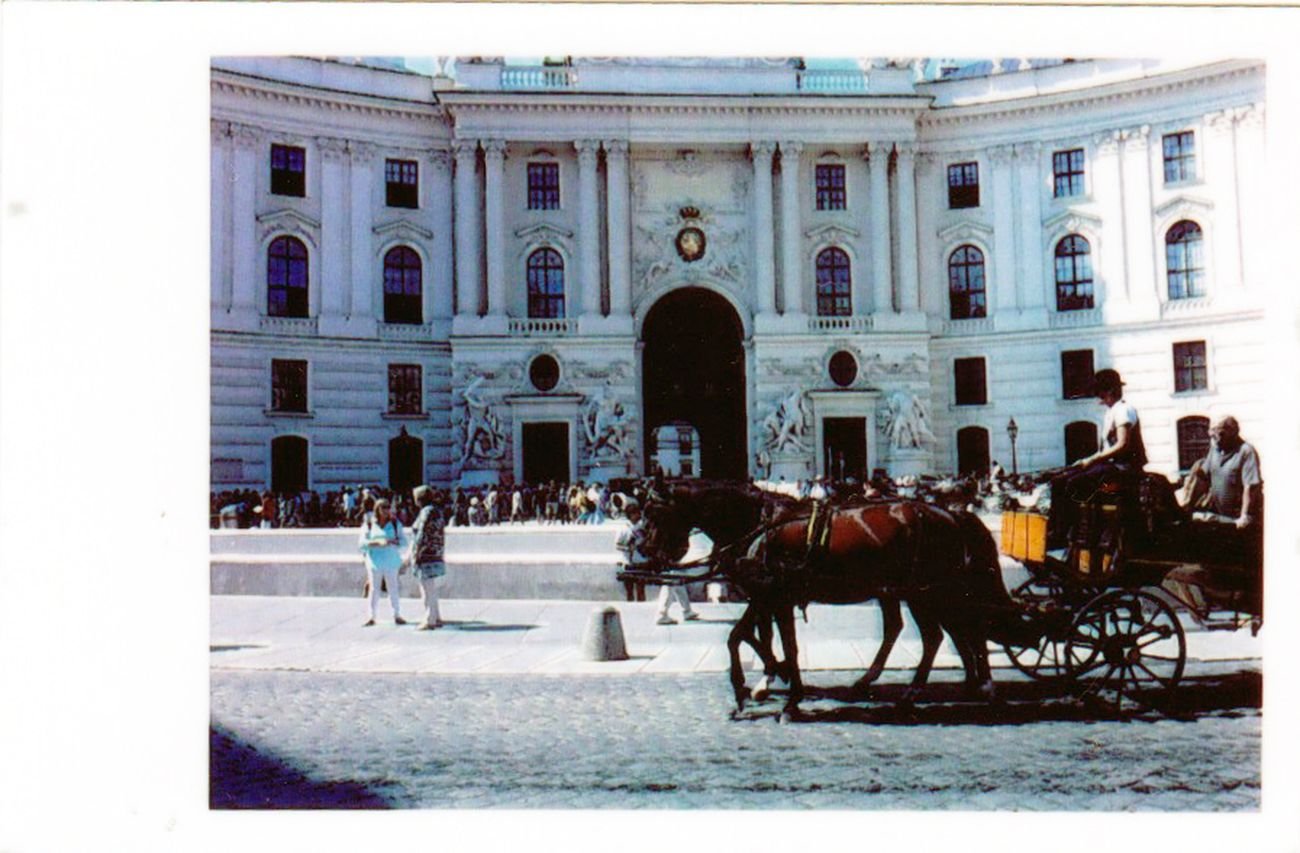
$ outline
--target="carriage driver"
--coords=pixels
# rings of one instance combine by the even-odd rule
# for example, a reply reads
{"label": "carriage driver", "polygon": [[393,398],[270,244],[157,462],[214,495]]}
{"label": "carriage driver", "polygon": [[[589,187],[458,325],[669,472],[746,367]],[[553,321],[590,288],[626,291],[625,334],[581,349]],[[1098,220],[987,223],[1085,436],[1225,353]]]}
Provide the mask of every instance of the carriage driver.
{"label": "carriage driver", "polygon": [[1051,502],[1049,514],[1047,550],[1056,551],[1065,548],[1067,533],[1074,520],[1074,508],[1095,492],[1107,475],[1140,473],[1147,461],[1138,414],[1135,408],[1123,399],[1123,383],[1119,373],[1112,369],[1102,369],[1094,375],[1094,394],[1106,410],[1103,422],[1103,446],[1098,452],[1075,462],[1068,471],[1054,478],[1051,483]]}

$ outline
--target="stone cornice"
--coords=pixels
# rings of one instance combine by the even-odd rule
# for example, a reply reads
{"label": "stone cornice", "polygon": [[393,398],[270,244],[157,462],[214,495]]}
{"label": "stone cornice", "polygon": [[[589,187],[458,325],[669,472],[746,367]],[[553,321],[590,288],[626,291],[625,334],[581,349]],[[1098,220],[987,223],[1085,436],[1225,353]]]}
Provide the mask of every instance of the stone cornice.
{"label": "stone cornice", "polygon": [[769,98],[758,96],[618,96],[581,94],[559,95],[552,94],[462,93],[440,92],[440,99],[451,114],[502,113],[554,113],[623,115],[636,114],[726,115],[748,115],[768,117],[781,114],[797,115],[801,120],[811,115],[848,116],[853,118],[886,117],[913,119],[928,108],[932,99],[928,97],[882,97],[867,99],[838,97],[818,98],[806,96]]}
{"label": "stone cornice", "polygon": [[359,93],[317,88],[301,84],[287,83],[225,71],[213,70],[210,88],[214,94],[229,94],[270,103],[304,106],[335,112],[394,118],[414,118],[426,121],[430,118],[446,121],[446,112],[433,102],[416,102]]}
{"label": "stone cornice", "polygon": [[385,239],[390,237],[414,242],[419,240],[430,241],[434,238],[434,233],[428,229],[406,219],[399,218],[377,225],[372,229],[372,233],[377,237]]}

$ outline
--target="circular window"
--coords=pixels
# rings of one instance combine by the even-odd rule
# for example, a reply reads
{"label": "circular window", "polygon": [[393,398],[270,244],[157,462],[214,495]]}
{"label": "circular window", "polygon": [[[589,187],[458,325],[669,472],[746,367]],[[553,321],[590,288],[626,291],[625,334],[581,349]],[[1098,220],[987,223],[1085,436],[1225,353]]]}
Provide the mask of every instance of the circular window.
{"label": "circular window", "polygon": [[829,364],[829,374],[832,381],[839,387],[847,387],[853,384],[858,375],[858,365],[852,354],[846,351],[838,351],[831,358]]}
{"label": "circular window", "polygon": [[559,366],[555,358],[549,355],[540,355],[531,362],[529,369],[529,377],[532,384],[536,389],[542,392],[548,392],[554,389],[558,383],[560,373]]}

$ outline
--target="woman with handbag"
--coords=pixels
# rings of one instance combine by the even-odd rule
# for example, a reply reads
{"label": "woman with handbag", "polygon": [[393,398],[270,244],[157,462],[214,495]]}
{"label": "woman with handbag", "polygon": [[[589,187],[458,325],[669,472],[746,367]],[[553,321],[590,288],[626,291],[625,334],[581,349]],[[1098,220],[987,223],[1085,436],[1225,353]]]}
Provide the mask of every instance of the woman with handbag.
{"label": "woman with handbag", "polygon": [[420,585],[424,612],[422,622],[417,626],[417,630],[432,630],[443,625],[440,616],[435,581],[445,574],[444,550],[445,528],[445,517],[440,501],[430,486],[422,485],[412,491],[419,513],[413,524],[413,539],[408,560]]}
{"label": "woman with handbag", "polygon": [[359,547],[363,554],[366,568],[369,593],[369,617],[362,627],[369,627],[375,624],[378,602],[381,595],[381,583],[386,584],[395,624],[401,625],[407,623],[400,615],[400,605],[398,577],[402,564],[402,544],[401,525],[391,511],[391,503],[386,499],[380,499],[374,503],[373,516],[364,518],[361,528]]}

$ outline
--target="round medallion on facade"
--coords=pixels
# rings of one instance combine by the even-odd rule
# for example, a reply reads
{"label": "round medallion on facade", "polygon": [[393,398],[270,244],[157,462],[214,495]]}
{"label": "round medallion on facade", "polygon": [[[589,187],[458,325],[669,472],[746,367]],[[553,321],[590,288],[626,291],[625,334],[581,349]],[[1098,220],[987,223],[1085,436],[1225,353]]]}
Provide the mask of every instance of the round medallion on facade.
{"label": "round medallion on facade", "polygon": [[539,391],[544,393],[553,390],[558,384],[560,373],[559,365],[555,358],[546,354],[542,354],[533,359],[529,367],[529,378],[532,385]]}
{"label": "round medallion on facade", "polygon": [[699,227],[690,226],[680,230],[677,235],[675,243],[678,254],[685,261],[689,263],[697,260],[704,255],[706,248],[706,238],[704,233]]}
{"label": "round medallion on facade", "polygon": [[828,365],[828,372],[831,379],[838,387],[845,388],[851,386],[858,376],[858,365],[856,360],[850,352],[842,350],[835,353],[831,358]]}

